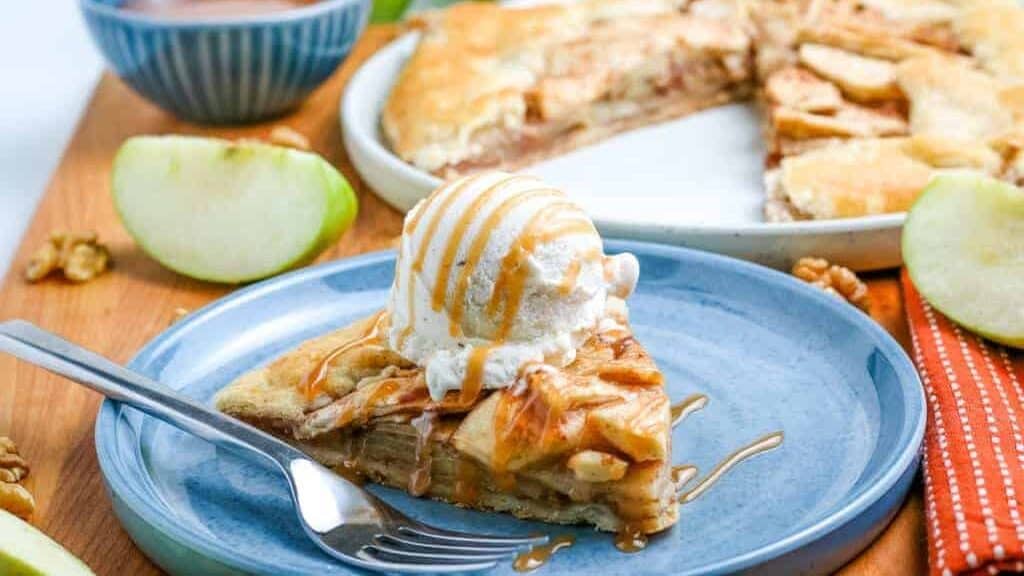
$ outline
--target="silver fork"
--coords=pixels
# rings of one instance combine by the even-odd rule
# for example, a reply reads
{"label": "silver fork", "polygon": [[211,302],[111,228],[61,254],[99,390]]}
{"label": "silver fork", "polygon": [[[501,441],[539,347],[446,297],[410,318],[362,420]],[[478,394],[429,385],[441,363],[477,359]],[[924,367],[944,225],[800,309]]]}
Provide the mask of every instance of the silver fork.
{"label": "silver fork", "polygon": [[442,573],[485,570],[524,547],[547,542],[547,536],[510,537],[469,534],[432,527],[412,519],[365,490],[306,457],[302,452],[266,433],[187,398],[152,380],[24,321],[14,320],[0,323],[0,350],[77,382],[215,444],[232,450],[258,454],[274,463],[287,478],[300,521],[307,535],[328,554],[348,564],[375,571],[414,573]]}

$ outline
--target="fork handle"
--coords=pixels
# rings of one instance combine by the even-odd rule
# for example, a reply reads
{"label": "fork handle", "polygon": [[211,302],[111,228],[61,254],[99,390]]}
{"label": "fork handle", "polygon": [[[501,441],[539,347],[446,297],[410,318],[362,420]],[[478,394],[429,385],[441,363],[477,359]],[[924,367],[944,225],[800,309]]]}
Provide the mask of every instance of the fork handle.
{"label": "fork handle", "polygon": [[243,450],[257,453],[286,469],[291,461],[305,458],[301,452],[276,438],[249,425],[196,402],[150,379],[25,321],[12,320],[0,323],[0,350],[81,384],[102,394],[109,398],[126,404],[212,443],[235,451]]}

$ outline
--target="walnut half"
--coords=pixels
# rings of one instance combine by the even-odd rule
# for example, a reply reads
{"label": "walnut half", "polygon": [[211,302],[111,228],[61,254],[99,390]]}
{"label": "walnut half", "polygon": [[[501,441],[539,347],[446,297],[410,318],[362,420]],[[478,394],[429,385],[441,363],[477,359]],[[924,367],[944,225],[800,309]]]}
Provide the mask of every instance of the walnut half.
{"label": "walnut half", "polygon": [[19,517],[26,518],[35,511],[35,502],[32,496],[19,482],[29,474],[29,466],[18,453],[16,446],[9,438],[0,436],[0,509],[6,510]]}
{"label": "walnut half", "polygon": [[831,294],[842,298],[865,312],[869,312],[870,304],[868,287],[850,269],[837,265],[831,264],[826,260],[821,258],[805,257],[798,260],[792,268],[792,274],[798,278],[818,287]]}
{"label": "walnut half", "polygon": [[99,243],[95,233],[75,233],[53,232],[46,243],[32,255],[25,272],[26,279],[31,282],[40,281],[56,270],[61,270],[65,278],[74,282],[84,282],[90,280],[105,271],[110,263],[110,255],[106,247]]}

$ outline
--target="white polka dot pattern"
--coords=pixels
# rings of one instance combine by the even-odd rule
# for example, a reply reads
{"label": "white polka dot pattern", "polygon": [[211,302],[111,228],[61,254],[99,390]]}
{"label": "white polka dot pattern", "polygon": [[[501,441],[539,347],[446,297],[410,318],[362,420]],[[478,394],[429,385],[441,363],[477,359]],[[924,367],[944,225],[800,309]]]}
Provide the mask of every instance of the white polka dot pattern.
{"label": "white polka dot pattern", "polygon": [[925,501],[930,568],[934,576],[979,575],[1024,570],[1024,464],[1024,355],[974,336],[931,308],[915,290],[907,274],[903,274],[903,286],[915,360],[925,388],[930,413],[924,453]]}

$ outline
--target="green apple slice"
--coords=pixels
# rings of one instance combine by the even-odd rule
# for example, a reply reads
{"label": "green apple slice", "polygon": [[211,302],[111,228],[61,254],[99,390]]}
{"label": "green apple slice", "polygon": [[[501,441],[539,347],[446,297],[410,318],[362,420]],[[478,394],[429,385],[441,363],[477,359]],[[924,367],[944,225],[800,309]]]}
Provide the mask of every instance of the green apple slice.
{"label": "green apple slice", "polygon": [[909,212],[903,229],[902,246],[904,261],[917,289],[936,308],[967,329],[998,342],[1017,347],[1024,347],[1024,191],[1017,187],[979,174],[963,172],[937,176],[926,188]]}
{"label": "green apple slice", "polygon": [[309,261],[334,242],[352,223],[357,212],[357,200],[349,184],[337,170],[316,154],[254,142],[238,142],[186,136],[142,136],[128,139],[119,149],[113,165],[112,186],[115,205],[126,228],[145,252],[167,267],[185,275],[203,280],[238,283],[266,277]]}
{"label": "green apple slice", "polygon": [[0,510],[0,574],[7,576],[90,576],[94,574],[89,567],[40,531],[6,511]]}

